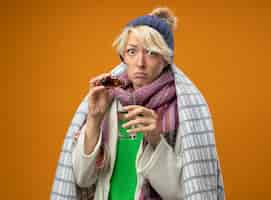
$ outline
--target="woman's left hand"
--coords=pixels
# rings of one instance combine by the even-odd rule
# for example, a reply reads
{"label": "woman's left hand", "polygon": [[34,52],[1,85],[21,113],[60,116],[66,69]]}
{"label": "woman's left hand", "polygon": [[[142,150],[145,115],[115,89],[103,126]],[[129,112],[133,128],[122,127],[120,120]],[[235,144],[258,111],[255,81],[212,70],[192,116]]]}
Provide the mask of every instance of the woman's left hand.
{"label": "woman's left hand", "polygon": [[[138,132],[142,132],[147,140],[151,145],[156,146],[160,141],[160,134],[161,132],[158,120],[158,116],[156,112],[154,110],[146,108],[142,106],[135,105],[131,105],[129,106],[125,106],[123,107],[123,111],[127,111],[129,113],[125,115],[124,116],[125,120],[129,121],[127,122],[122,126],[125,128],[131,128],[127,130],[128,133],[134,134]],[[135,127],[134,129],[130,127],[136,126]]]}

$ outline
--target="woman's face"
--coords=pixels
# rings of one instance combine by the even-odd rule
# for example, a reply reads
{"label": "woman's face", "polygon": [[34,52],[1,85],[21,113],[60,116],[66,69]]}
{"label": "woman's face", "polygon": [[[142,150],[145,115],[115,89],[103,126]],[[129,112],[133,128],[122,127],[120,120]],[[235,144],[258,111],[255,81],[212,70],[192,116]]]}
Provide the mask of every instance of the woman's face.
{"label": "woman's face", "polygon": [[162,55],[156,53],[150,52],[146,49],[144,49],[144,47],[143,42],[139,40],[133,32],[129,32],[128,38],[124,51],[124,61],[127,65],[127,72],[129,80],[133,83],[134,90],[148,84],[155,80],[160,74],[165,66],[165,62]]}

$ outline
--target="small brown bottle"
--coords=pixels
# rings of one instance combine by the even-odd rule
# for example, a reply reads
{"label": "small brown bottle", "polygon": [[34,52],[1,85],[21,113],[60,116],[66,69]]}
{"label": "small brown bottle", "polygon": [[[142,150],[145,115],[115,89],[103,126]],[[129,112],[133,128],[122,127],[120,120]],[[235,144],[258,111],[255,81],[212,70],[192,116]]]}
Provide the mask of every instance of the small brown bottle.
{"label": "small brown bottle", "polygon": [[97,85],[102,85],[106,87],[124,87],[124,85],[125,85],[123,81],[115,77],[109,76],[102,78]]}

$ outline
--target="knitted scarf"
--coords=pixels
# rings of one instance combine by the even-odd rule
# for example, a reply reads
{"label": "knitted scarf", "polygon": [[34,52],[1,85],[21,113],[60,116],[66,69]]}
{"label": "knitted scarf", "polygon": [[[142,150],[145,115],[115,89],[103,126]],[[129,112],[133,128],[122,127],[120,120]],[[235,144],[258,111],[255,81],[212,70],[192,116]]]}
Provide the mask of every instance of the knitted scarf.
{"label": "knitted scarf", "polygon": [[172,71],[168,67],[164,69],[159,77],[151,83],[135,90],[133,89],[132,84],[129,80],[126,72],[121,74],[119,78],[124,81],[125,85],[124,88],[117,87],[110,90],[110,95],[118,99],[123,106],[130,105],[140,105],[150,109],[155,110],[159,117],[160,122],[161,126],[161,132],[166,133],[177,130],[178,124],[177,99],[174,78]]}
{"label": "knitted scarf", "polygon": [[[210,114],[207,103],[201,93],[188,77],[178,68],[174,65],[170,65],[173,73],[175,84],[177,98],[178,128],[181,132],[177,135],[171,134],[166,134],[170,139],[167,141],[174,141],[174,144],[170,144],[176,154],[180,159],[181,163],[179,163],[183,172],[179,175],[181,188],[183,195],[183,200],[194,200],[198,199],[221,200],[225,200],[223,180],[221,169],[215,143],[214,130],[212,124],[211,114]],[[75,137],[78,132],[86,121],[88,109],[88,94],[79,106],[73,118],[66,135],[58,163],[51,195],[51,200],[88,200],[93,199],[93,195],[95,191],[95,187],[87,188],[80,188],[76,185],[72,165],[71,156],[72,150],[76,142]],[[139,199],[159,199],[148,183],[144,182],[143,189]],[[127,66],[122,63],[112,70],[112,75],[120,75],[124,73]],[[134,102],[138,103],[142,101],[144,106],[151,105],[153,100],[146,98],[146,101],[139,97],[137,91],[132,92],[136,97]],[[174,100],[169,103],[169,108],[174,108]],[[119,97],[122,92],[116,92],[116,97]],[[167,88],[170,81],[165,84],[163,88]],[[159,111],[159,106],[153,108]],[[124,97],[122,102],[126,101]],[[167,125],[163,127],[172,127]],[[157,106],[159,103],[155,103]]]}

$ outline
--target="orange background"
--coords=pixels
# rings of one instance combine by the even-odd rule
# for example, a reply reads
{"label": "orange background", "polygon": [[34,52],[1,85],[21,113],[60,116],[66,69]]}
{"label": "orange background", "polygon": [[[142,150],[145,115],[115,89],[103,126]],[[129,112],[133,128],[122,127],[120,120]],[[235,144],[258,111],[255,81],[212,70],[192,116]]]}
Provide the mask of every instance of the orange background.
{"label": "orange background", "polygon": [[1,25],[2,29],[1,54],[1,82],[4,87],[1,96],[1,127],[2,131],[1,150],[2,157],[1,168],[1,199],[48,199],[51,189],[57,162],[65,133],[75,110],[88,90],[88,80],[101,73],[106,72],[119,63],[119,59],[111,45],[114,39],[126,23],[137,16],[145,14],[161,4],[171,8],[179,18],[179,26],[175,33],[175,62],[199,88],[209,104],[215,128],[217,148],[221,162],[227,199],[246,200],[269,199],[271,194],[270,189],[271,162],[270,157],[270,101],[270,36],[271,6],[270,1],[236,1],[232,0],[222,1],[209,0],[203,1],[160,1],[148,0],[126,1],[90,0],[86,1],[30,1],[10,1],[1,7]]}

